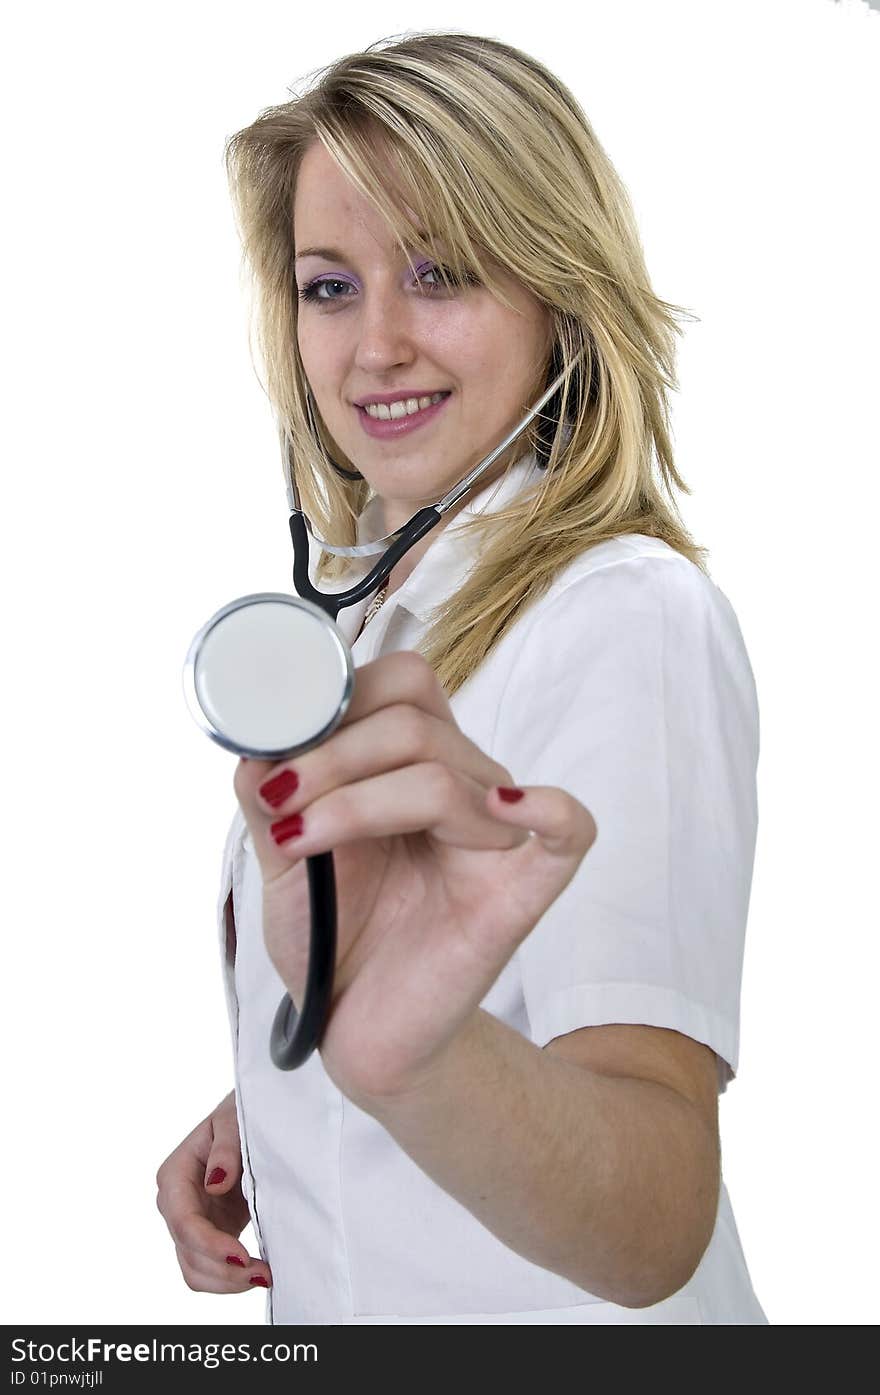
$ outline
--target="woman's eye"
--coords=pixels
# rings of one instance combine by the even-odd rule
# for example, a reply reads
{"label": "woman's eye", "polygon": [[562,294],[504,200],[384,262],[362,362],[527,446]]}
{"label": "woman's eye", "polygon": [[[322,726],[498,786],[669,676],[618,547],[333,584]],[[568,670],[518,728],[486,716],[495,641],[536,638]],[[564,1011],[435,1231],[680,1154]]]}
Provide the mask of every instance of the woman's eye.
{"label": "woman's eye", "polygon": [[[425,278],[429,276],[439,277],[442,269],[438,266],[434,264],[430,264],[421,270],[418,277],[420,284],[426,284]],[[428,282],[429,285],[442,285],[441,281],[437,280],[432,283]]]}
{"label": "woman's eye", "polygon": [[299,291],[299,298],[304,301],[325,301],[346,298],[345,296],[327,295],[320,294],[322,287],[343,286],[348,286],[349,282],[336,278],[325,278],[327,279],[313,281]]}
{"label": "woman's eye", "polygon": [[[449,268],[430,262],[419,275],[420,284],[426,284],[432,289],[436,288],[441,289],[447,288],[454,289],[467,285],[473,285],[478,284],[476,277],[468,273],[462,280],[457,279],[453,271]],[[437,279],[433,282],[424,282],[425,275],[434,275]]]}

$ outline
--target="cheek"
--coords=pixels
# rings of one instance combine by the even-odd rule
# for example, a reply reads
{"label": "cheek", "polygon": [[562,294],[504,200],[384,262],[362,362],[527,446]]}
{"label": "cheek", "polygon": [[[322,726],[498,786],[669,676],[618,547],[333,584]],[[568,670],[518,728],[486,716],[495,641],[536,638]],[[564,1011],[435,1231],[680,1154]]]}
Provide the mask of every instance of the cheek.
{"label": "cheek", "polygon": [[310,376],[310,365],[311,359],[307,333],[304,333],[301,323],[298,323],[296,329],[296,342],[300,360],[307,376]]}
{"label": "cheek", "polygon": [[419,344],[426,357],[448,376],[450,383],[460,383],[463,388],[471,387],[482,391],[493,385],[497,388],[498,377],[505,375],[510,342],[507,330],[501,331],[492,314],[475,313],[473,308],[448,304],[442,307],[442,314],[435,312],[432,317],[427,316],[419,334]]}
{"label": "cheek", "polygon": [[334,371],[334,356],[331,343],[328,342],[328,337],[310,332],[307,326],[300,325],[297,329],[297,342],[300,358],[305,374],[311,385],[319,390],[323,386],[332,386]]}
{"label": "cheek", "polygon": [[519,378],[533,376],[535,365],[545,357],[544,346],[547,337],[543,319],[536,314],[533,307],[524,307],[524,313],[517,314],[496,303],[490,303],[473,326],[473,332],[465,349],[468,358],[485,377],[511,384]]}
{"label": "cheek", "polygon": [[479,332],[463,339],[460,345],[456,371],[464,385],[470,384],[484,403],[496,402],[504,412],[517,408],[531,394],[536,380],[549,358],[550,342],[542,324],[531,319],[511,316],[482,325]]}

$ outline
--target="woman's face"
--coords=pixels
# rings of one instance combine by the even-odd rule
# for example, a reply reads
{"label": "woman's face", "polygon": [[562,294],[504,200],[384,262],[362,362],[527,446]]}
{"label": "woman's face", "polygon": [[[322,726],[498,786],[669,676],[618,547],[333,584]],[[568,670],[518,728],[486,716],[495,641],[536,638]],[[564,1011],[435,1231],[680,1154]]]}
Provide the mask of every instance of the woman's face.
{"label": "woman's face", "polygon": [[[480,285],[466,284],[445,292],[425,252],[408,248],[418,274],[414,278],[386,223],[342,172],[318,141],[304,155],[297,180],[294,210],[299,350],[314,400],[331,437],[382,498],[388,531],[440,496],[501,441],[537,399],[544,384],[551,346],[551,318],[546,306],[506,273],[498,277],[515,310],[506,308]],[[363,401],[419,399],[440,392],[449,395],[437,406],[392,420],[371,421]],[[506,465],[508,457],[497,461],[485,483]],[[523,449],[522,437],[515,446],[517,456]]]}

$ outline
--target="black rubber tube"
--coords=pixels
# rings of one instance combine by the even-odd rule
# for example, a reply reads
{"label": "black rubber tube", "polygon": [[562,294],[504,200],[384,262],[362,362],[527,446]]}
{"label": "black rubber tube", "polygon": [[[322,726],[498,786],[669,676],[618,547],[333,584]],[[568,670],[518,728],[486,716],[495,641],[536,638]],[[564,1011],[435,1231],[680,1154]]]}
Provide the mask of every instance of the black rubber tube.
{"label": "black rubber tube", "polygon": [[293,579],[297,595],[316,604],[335,621],[339,611],[361,600],[384,583],[399,559],[418,541],[441,521],[442,516],[434,506],[422,508],[411,520],[401,534],[364,578],[345,592],[323,593],[313,585],[309,577],[309,547],[304,514],[296,509],[289,515],[289,529],[294,550]]}
{"label": "black rubber tube", "polygon": [[298,1015],[289,995],[284,996],[275,1015],[270,1035],[270,1052],[273,1063],[281,1070],[292,1070],[302,1065],[321,1042],[331,1003],[336,954],[337,916],[335,876],[332,851],[306,858],[309,891],[311,924],[308,972],[303,1004]]}
{"label": "black rubber tube", "polygon": [[[303,1005],[298,1015],[289,996],[284,996],[275,1015],[270,1036],[270,1052],[273,1063],[281,1070],[295,1069],[304,1063],[321,1041],[331,1003],[336,952],[337,920],[335,876],[332,852],[307,857],[311,920],[309,962]],[[294,552],[293,578],[297,595],[319,605],[334,622],[341,609],[363,598],[386,580],[396,562],[423,536],[438,523],[442,517],[434,507],[426,507],[417,513],[403,532],[366,576],[352,588],[342,593],[322,593],[313,586],[308,575],[309,547],[304,515],[297,509],[290,513],[289,526]]]}

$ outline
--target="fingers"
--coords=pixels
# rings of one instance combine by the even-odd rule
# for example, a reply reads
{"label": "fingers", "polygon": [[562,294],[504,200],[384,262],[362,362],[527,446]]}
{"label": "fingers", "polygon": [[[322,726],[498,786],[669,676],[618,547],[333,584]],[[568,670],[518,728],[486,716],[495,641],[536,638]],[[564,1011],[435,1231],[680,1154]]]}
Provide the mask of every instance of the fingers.
{"label": "fingers", "polygon": [[[175,1245],[183,1277],[190,1287],[209,1292],[243,1292],[254,1286],[252,1280],[258,1278],[271,1285],[271,1269],[260,1259],[253,1259],[237,1237],[248,1220],[247,1206],[237,1184],[225,1198],[218,1196],[214,1201],[187,1179],[170,1181],[166,1178],[161,1188],[159,1206]],[[217,1208],[212,1215],[206,1213],[205,1206]],[[221,1189],[216,1185],[210,1189],[216,1193]]]}
{"label": "fingers", "polygon": [[[268,770],[264,776],[253,777],[248,765],[239,796],[249,799],[255,811],[272,819],[298,811],[331,790],[388,771],[427,761],[439,762],[486,787],[510,779],[506,769],[483,752],[454,725],[422,710],[399,702],[379,710],[356,725],[340,729],[320,747]],[[289,794],[282,785],[273,799],[265,798],[260,792],[264,787],[274,794],[273,785],[283,774]]]}
{"label": "fingers", "polygon": [[217,1228],[205,1218],[195,1213],[183,1218],[177,1229],[176,1247],[179,1266],[188,1286],[199,1291],[226,1293],[251,1291],[255,1287],[269,1287],[272,1281],[269,1266],[259,1259],[252,1259],[237,1240]]}
{"label": "fingers", "polygon": [[[347,729],[362,723],[364,719],[393,706],[412,708],[448,725],[458,732],[450,704],[434,672],[424,658],[413,651],[400,651],[379,658],[357,669],[352,700],[334,733],[320,746],[296,758],[297,772],[310,766],[315,756],[326,751]],[[294,764],[293,760],[279,764],[254,759],[239,762],[234,777],[235,792],[245,811],[259,785]],[[352,750],[350,736],[345,749]]]}
{"label": "fingers", "polygon": [[[403,652],[386,656],[358,670],[355,696],[343,722],[322,745],[278,765],[252,760],[238,763],[234,779],[235,790],[254,836],[259,832],[258,853],[264,876],[271,879],[290,868],[290,856],[278,856],[268,827],[308,809],[311,825],[315,803],[330,792],[361,783],[383,773],[426,764],[443,766],[482,788],[511,781],[507,770],[464,736],[454,720],[449,703],[430,666],[418,654]],[[481,798],[473,800],[470,833],[482,826],[484,836],[465,845],[484,847],[510,846],[509,838],[498,839]],[[404,817],[392,833],[412,832],[413,824]],[[259,792],[266,787],[268,799]],[[402,794],[406,784],[397,785]]]}
{"label": "fingers", "polygon": [[[424,832],[447,844],[473,849],[508,849],[528,841],[528,831],[499,821],[488,811],[484,784],[435,760],[410,765],[334,789],[309,803],[299,817],[299,832],[277,845],[275,860],[286,869],[291,861],[327,851],[346,843],[391,835]],[[289,816],[281,822],[293,823]]]}
{"label": "fingers", "polygon": [[[354,696],[342,723],[324,744],[279,765],[256,761],[240,762],[235,774],[236,793],[253,831],[262,833],[260,858],[264,877],[272,878],[286,871],[293,862],[350,841],[425,831],[444,842],[473,849],[505,849],[533,842],[533,855],[543,858],[543,871],[534,890],[562,889],[597,835],[591,813],[563,789],[531,786],[527,802],[505,803],[496,788],[512,784],[509,773],[462,734],[434,672],[420,655],[406,651],[385,656],[358,670]],[[278,786],[267,799],[259,791],[272,781]]]}

